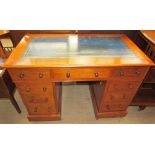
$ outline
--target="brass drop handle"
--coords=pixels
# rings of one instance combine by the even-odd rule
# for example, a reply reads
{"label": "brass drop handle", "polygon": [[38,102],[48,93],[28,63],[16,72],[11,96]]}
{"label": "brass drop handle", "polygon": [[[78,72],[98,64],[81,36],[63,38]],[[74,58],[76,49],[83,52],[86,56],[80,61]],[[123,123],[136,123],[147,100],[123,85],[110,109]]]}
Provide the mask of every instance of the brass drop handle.
{"label": "brass drop handle", "polygon": [[66,77],[69,78],[70,77],[70,73],[66,73]]}
{"label": "brass drop handle", "polygon": [[104,85],[102,84],[105,82],[101,81],[99,83],[100,85]]}
{"label": "brass drop handle", "polygon": [[34,109],[34,112],[38,112],[36,111],[38,110],[36,106]]}
{"label": "brass drop handle", "polygon": [[132,84],[128,84],[128,88],[131,89],[133,88],[133,85]]}
{"label": "brass drop handle", "polygon": [[140,71],[137,70],[135,73],[138,75],[140,74]]}
{"label": "brass drop handle", "polygon": [[47,90],[47,88],[43,87],[43,92],[46,92]]}
{"label": "brass drop handle", "polygon": [[119,72],[120,76],[124,76],[124,72],[122,71]]}
{"label": "brass drop handle", "polygon": [[43,78],[43,73],[39,73],[39,78]]}
{"label": "brass drop handle", "polygon": [[30,90],[30,87],[27,87],[26,90],[26,92],[30,92],[31,88]]}
{"label": "brass drop handle", "polygon": [[18,76],[22,79],[23,79],[25,75],[22,73]]}
{"label": "brass drop handle", "polygon": [[96,77],[100,76],[99,75],[96,71],[95,76]]}

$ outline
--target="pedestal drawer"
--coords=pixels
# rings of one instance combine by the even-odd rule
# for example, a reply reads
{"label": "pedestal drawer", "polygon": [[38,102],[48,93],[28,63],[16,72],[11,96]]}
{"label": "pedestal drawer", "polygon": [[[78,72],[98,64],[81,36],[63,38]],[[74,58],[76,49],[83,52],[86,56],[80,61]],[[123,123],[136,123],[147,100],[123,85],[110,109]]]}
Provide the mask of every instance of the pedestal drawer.
{"label": "pedestal drawer", "polygon": [[105,93],[107,94],[103,97],[103,101],[106,102],[113,102],[111,103],[120,102],[128,102],[132,100],[133,94],[132,94],[125,92],[108,92],[110,93]]}
{"label": "pedestal drawer", "polygon": [[9,75],[10,73],[13,80],[14,81],[24,81],[29,80],[33,81],[32,80],[34,81],[39,80],[43,80],[41,81],[46,80],[50,80],[50,74],[49,70],[43,69],[35,69],[37,68],[33,69],[29,69],[25,68],[27,69],[11,69],[7,70],[9,71]]}
{"label": "pedestal drawer", "polygon": [[53,105],[55,100],[52,96],[53,95],[47,94],[46,95],[40,94],[31,94],[25,95],[27,94],[21,94],[22,98],[23,99],[25,104],[33,105],[34,104],[38,104],[42,105],[51,104]]}
{"label": "pedestal drawer", "polygon": [[104,103],[102,107],[100,108],[100,112],[106,112],[119,111],[125,111],[127,109],[128,105],[125,103],[114,104],[110,103],[106,102],[108,103]]}
{"label": "pedestal drawer", "polygon": [[48,83],[49,84],[44,83],[40,84],[42,83],[38,83],[28,82],[24,83],[18,82],[20,83],[16,83],[16,85],[19,90],[22,94],[33,94],[31,93],[45,95],[45,94],[49,94],[53,93],[53,85]]}
{"label": "pedestal drawer", "polygon": [[110,92],[114,92],[117,93],[117,91],[122,91],[120,92],[124,91],[127,91],[129,93],[135,92],[139,86],[140,84],[138,82],[134,81],[120,81],[122,82],[115,80],[117,81],[111,81],[108,86],[108,89],[106,89]]}
{"label": "pedestal drawer", "polygon": [[30,115],[45,115],[57,113],[57,111],[53,106],[49,105],[41,105],[35,104],[37,105],[27,105],[27,108]]}
{"label": "pedestal drawer", "polygon": [[146,72],[148,69],[147,67],[121,67],[119,68],[113,69],[113,77],[117,77],[121,78],[125,77],[123,78],[130,78],[131,77],[136,79],[143,78],[145,76]]}
{"label": "pedestal drawer", "polygon": [[55,99],[49,95],[34,94],[28,95],[24,94],[24,96],[22,93],[22,97],[23,101],[27,108],[29,112],[29,114],[45,114],[54,113],[58,112],[58,107],[56,105]]}

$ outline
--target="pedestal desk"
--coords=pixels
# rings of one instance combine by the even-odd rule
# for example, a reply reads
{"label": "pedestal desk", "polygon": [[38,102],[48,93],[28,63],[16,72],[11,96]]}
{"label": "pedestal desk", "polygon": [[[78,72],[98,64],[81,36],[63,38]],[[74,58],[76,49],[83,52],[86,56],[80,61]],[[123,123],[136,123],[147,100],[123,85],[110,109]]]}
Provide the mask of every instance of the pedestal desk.
{"label": "pedestal desk", "polygon": [[149,68],[155,64],[125,35],[115,34],[81,34],[77,35],[73,34],[28,34],[30,35],[25,35],[11,55],[4,65],[7,69],[17,87],[17,88],[28,111],[28,120],[33,121],[58,120],[61,119],[61,82],[84,81],[88,81],[92,98],[96,118],[111,117],[118,117],[126,115],[128,106],[136,93],[149,69]]}

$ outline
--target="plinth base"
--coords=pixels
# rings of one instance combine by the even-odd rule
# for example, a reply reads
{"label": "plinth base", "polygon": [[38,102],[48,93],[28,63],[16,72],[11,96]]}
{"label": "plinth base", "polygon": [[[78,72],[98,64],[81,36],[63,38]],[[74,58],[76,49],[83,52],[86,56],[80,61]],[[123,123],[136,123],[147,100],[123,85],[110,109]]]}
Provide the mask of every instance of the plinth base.
{"label": "plinth base", "polygon": [[29,121],[56,121],[61,120],[61,115],[59,112],[58,114],[46,115],[28,115],[28,117],[27,117]]}

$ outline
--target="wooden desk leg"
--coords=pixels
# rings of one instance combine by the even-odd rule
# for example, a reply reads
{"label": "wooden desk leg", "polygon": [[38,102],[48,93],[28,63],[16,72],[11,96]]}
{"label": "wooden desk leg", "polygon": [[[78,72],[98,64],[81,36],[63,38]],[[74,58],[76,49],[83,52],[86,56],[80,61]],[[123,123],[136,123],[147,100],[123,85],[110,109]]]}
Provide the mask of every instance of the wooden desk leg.
{"label": "wooden desk leg", "polygon": [[18,113],[21,113],[21,111],[13,95],[9,94],[9,98],[12,104],[15,108]]}

